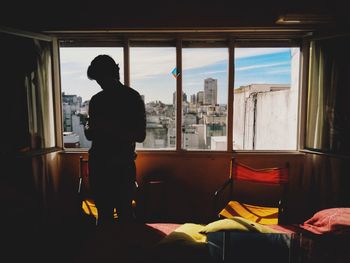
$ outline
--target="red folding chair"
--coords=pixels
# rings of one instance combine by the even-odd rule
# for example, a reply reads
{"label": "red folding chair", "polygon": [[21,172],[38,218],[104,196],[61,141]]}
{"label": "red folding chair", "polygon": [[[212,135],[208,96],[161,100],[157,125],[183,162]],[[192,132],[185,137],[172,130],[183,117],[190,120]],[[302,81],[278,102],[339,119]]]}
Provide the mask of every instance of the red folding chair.
{"label": "red folding chair", "polygon": [[230,168],[229,179],[216,191],[214,195],[216,206],[218,206],[220,196],[223,196],[225,189],[229,188],[228,196],[229,200],[223,209],[219,211],[218,218],[231,218],[235,216],[239,216],[261,224],[269,225],[274,224],[279,224],[285,220],[285,206],[289,175],[289,164],[287,163],[285,167],[278,167],[258,169],[253,168],[238,162],[232,157],[230,164]]}

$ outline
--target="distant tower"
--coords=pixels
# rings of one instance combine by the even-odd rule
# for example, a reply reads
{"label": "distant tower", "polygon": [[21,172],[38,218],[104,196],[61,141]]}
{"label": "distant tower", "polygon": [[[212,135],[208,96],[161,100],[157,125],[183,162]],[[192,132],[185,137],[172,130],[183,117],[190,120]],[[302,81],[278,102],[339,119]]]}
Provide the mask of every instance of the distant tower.
{"label": "distant tower", "polygon": [[[187,97],[186,93],[182,92],[182,96],[183,100],[181,101],[186,102],[187,102]],[[173,94],[173,105],[176,105],[176,90]]]}
{"label": "distant tower", "polygon": [[190,96],[190,103],[195,104],[196,104],[196,95],[194,94]]}
{"label": "distant tower", "polygon": [[187,102],[187,97],[186,93],[183,92],[182,95],[183,96],[183,100],[181,101],[186,102]]}
{"label": "distant tower", "polygon": [[217,103],[217,79],[208,78],[204,80],[204,104],[209,105],[215,106]]}
{"label": "distant tower", "polygon": [[204,97],[204,92],[203,91],[199,91],[198,93],[197,91],[197,104],[202,105],[203,105],[204,99],[203,101]]}

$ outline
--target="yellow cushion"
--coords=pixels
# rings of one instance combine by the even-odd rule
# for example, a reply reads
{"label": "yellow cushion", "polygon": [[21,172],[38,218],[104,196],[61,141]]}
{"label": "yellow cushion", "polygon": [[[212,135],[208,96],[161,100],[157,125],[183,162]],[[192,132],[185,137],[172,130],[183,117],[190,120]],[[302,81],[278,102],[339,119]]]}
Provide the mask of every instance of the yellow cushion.
{"label": "yellow cushion", "polygon": [[241,217],[234,217],[230,219],[224,219],[218,220],[208,224],[201,229],[200,233],[206,234],[211,232],[215,232],[219,231],[226,230],[241,232],[249,232],[270,233],[277,233],[277,231],[266,226],[260,224]]}
{"label": "yellow cushion", "polygon": [[184,224],[183,224],[172,232],[167,236],[160,242],[160,245],[171,244],[175,244],[173,243],[184,245],[193,245],[196,243],[205,243],[207,238],[204,234],[199,232],[203,227],[203,225],[190,223],[186,223]]}
{"label": "yellow cushion", "polygon": [[202,229],[203,225],[190,223],[185,223],[176,229],[164,238],[155,246],[153,251],[151,251],[152,255],[153,262],[165,262],[169,263],[172,262],[176,263],[181,262],[207,262],[209,257],[209,253],[207,245],[207,236],[198,232]]}
{"label": "yellow cushion", "polygon": [[232,218],[236,216],[242,217],[254,222],[265,225],[278,225],[278,208],[272,207],[265,207],[246,204],[235,201],[230,201],[226,207],[220,212],[220,216],[226,218]]}
{"label": "yellow cushion", "polygon": [[200,231],[203,227],[203,225],[190,223],[185,223],[173,231],[177,233],[182,233],[186,234],[197,242],[205,242],[206,240],[206,236],[201,233],[200,232]]}

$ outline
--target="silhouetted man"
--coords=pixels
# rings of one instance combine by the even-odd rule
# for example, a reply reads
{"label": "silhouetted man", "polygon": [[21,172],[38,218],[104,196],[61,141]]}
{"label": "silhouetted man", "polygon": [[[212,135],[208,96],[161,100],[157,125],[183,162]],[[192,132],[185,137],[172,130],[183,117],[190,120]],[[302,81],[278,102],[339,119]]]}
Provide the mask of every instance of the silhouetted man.
{"label": "silhouetted man", "polygon": [[113,213],[115,207],[119,220],[128,220],[132,219],[132,197],[135,185],[136,175],[135,161],[136,157],[135,148],[135,142],[144,142],[146,125],[145,116],[145,105],[138,92],[131,88],[125,86],[120,82],[119,67],[111,57],[106,55],[100,55],[93,59],[87,71],[87,75],[90,80],[95,80],[101,86],[102,90],[91,98],[89,105],[89,117],[88,126],[85,132],[87,139],[92,141],[92,145],[89,151],[89,179],[98,212],[98,225],[108,222],[109,223],[113,222]]}

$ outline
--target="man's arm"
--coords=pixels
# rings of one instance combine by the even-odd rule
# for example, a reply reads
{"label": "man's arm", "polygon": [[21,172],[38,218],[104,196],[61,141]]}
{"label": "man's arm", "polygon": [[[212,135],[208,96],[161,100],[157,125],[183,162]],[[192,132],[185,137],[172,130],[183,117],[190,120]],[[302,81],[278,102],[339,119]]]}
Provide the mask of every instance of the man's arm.
{"label": "man's arm", "polygon": [[92,97],[89,103],[89,107],[88,116],[87,122],[84,128],[84,133],[87,140],[91,141],[95,139],[96,133],[96,122],[95,101],[93,97]]}
{"label": "man's arm", "polygon": [[135,127],[134,126],[135,131],[135,141],[138,142],[142,142],[145,140],[146,134],[146,122],[145,105],[143,101],[140,96],[139,97],[135,106],[136,107],[136,111],[135,122],[134,121]]}

